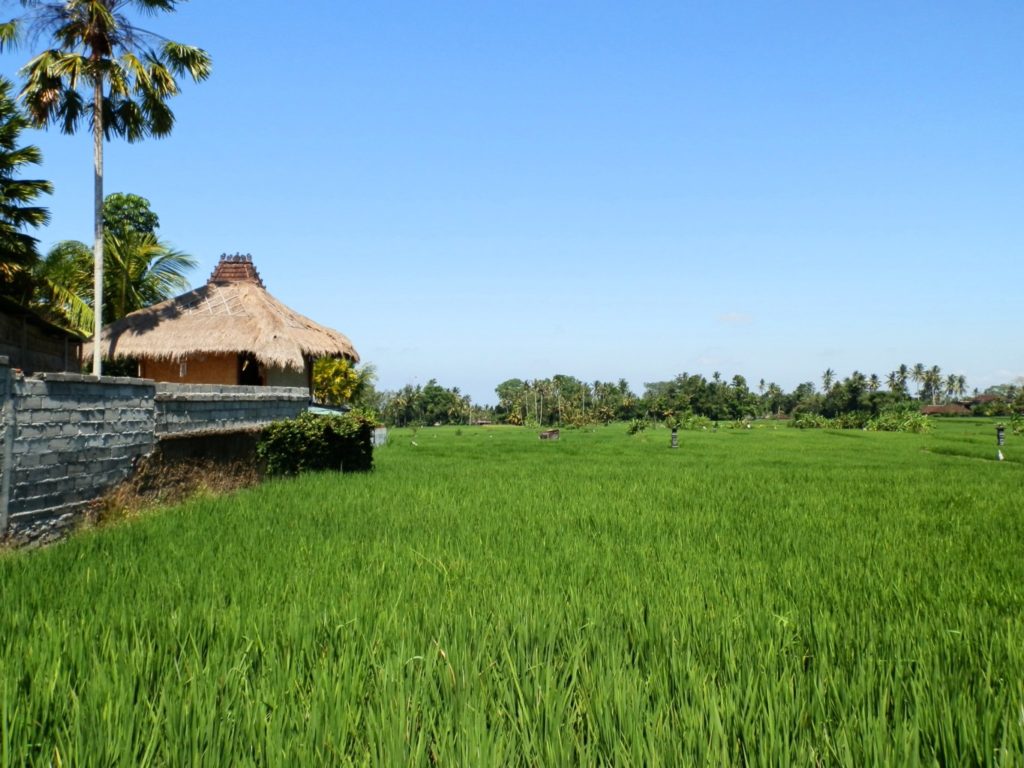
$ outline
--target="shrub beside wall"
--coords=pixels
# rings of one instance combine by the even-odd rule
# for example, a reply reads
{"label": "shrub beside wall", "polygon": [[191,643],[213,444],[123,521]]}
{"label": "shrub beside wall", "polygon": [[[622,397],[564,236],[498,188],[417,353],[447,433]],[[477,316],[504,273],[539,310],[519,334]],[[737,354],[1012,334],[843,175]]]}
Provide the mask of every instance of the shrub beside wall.
{"label": "shrub beside wall", "polygon": [[355,411],[341,415],[319,415],[304,413],[295,418],[276,422],[266,428],[257,447],[257,456],[266,463],[266,472],[271,475],[289,475],[318,470],[365,471],[372,469],[372,442],[374,421],[361,413]]}

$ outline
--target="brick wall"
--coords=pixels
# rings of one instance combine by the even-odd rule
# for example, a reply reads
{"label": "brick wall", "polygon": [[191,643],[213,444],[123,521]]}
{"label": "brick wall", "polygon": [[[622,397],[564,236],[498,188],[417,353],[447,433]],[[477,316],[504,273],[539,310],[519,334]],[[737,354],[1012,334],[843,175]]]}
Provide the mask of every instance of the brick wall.
{"label": "brick wall", "polygon": [[159,439],[228,434],[252,430],[272,421],[297,416],[308,404],[308,391],[298,388],[158,383],[143,379],[47,373],[31,379],[14,375],[5,359],[0,356],[0,396],[3,405],[0,420],[0,536],[22,543],[58,538],[75,521],[88,504],[128,477],[139,458],[153,451]]}
{"label": "brick wall", "polygon": [[277,420],[295,417],[307,407],[309,400],[308,392],[304,389],[288,387],[269,387],[198,384],[177,384],[158,382],[156,386],[156,402],[155,431],[158,436],[165,436],[208,431],[229,431],[247,429]]}

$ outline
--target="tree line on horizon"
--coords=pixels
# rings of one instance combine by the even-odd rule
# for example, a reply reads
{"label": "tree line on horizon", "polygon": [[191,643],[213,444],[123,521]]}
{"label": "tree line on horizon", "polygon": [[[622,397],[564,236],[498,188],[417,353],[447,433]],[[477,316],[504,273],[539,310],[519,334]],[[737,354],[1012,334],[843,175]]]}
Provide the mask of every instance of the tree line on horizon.
{"label": "tree line on horizon", "polygon": [[709,379],[700,374],[682,373],[670,380],[645,383],[642,394],[635,393],[626,380],[586,382],[573,376],[561,374],[541,379],[510,378],[496,386],[497,405],[477,405],[457,387],[446,388],[431,378],[426,385],[408,384],[395,391],[379,391],[374,388],[372,366],[346,404],[374,411],[390,427],[477,423],[481,422],[543,427],[600,424],[641,419],[659,421],[695,416],[717,421],[796,417],[810,414],[831,419],[852,413],[872,417],[891,411],[919,411],[923,406],[968,403],[973,414],[998,416],[1024,413],[1024,381],[968,392],[966,377],[960,374],[943,374],[939,366],[901,365],[884,378],[855,371],[841,379],[831,367],[821,377],[820,386],[809,380],[788,391],[762,378],[752,389],[741,374],[727,380],[717,371]]}

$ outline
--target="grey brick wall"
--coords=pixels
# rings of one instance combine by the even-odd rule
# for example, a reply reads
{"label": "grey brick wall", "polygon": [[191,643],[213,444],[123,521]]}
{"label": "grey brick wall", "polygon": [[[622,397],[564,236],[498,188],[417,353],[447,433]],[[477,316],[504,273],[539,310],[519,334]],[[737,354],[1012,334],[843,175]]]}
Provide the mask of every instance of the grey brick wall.
{"label": "grey brick wall", "polygon": [[34,378],[13,377],[5,359],[0,356],[0,402],[3,406],[0,428],[0,540],[6,536],[20,544],[60,537],[89,503],[128,477],[139,458],[153,451],[158,439],[244,431],[299,414],[307,406],[308,391],[295,388],[165,384],[142,379],[47,373]]}
{"label": "grey brick wall", "polygon": [[309,398],[308,391],[302,388],[156,383],[156,419],[155,430],[158,437],[210,431],[234,431],[263,425],[276,420],[295,417],[307,407]]}

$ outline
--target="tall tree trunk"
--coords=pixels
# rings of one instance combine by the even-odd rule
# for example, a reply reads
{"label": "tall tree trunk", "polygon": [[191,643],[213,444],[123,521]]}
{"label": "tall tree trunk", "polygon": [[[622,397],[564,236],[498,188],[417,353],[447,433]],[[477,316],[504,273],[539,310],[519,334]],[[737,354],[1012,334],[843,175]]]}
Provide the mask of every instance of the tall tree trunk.
{"label": "tall tree trunk", "polygon": [[98,77],[94,87],[94,112],[93,116],[94,148],[94,308],[93,361],[93,375],[101,376],[101,351],[100,347],[102,327],[103,289],[103,131],[102,96],[102,82]]}

